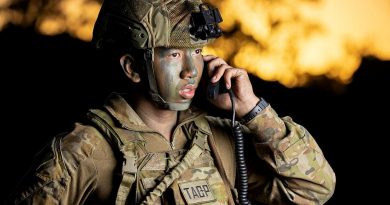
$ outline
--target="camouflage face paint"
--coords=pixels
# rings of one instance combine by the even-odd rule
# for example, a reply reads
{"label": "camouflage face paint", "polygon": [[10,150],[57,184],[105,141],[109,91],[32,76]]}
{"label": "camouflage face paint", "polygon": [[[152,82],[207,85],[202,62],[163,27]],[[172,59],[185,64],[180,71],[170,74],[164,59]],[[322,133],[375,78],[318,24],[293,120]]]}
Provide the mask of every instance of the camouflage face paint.
{"label": "camouflage face paint", "polygon": [[166,101],[172,103],[181,103],[190,104],[197,88],[203,69],[203,58],[201,54],[201,49],[187,48],[182,48],[178,49],[174,48],[165,48],[161,47],[154,50],[154,61],[153,63],[158,90],[161,97]]}

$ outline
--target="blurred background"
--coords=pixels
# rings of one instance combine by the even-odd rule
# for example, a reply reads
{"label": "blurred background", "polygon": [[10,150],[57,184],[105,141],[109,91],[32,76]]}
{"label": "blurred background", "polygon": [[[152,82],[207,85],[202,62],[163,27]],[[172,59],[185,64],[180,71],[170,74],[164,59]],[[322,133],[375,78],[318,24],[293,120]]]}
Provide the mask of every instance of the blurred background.
{"label": "blurred background", "polygon": [[[390,57],[390,0],[384,0],[219,0],[208,1],[220,9],[223,19],[222,27],[224,36],[205,49],[203,53],[214,54],[222,57],[235,66],[247,69],[250,74],[256,94],[267,99],[281,116],[289,115],[297,122],[305,126],[314,136],[336,173],[337,181],[335,194],[327,204],[353,204],[357,203],[380,204],[387,200],[385,185],[389,183],[386,166],[388,159],[386,139],[388,137],[389,93]],[[116,79],[106,78],[109,68],[99,60],[99,56],[89,42],[92,37],[92,29],[100,8],[101,1],[93,0],[0,0],[0,56],[2,104],[2,147],[1,151],[3,186],[0,199],[6,198],[28,168],[36,152],[56,134],[71,129],[73,122],[81,118],[88,108],[100,106],[110,92],[109,85]],[[200,98],[195,103],[203,104]]]}

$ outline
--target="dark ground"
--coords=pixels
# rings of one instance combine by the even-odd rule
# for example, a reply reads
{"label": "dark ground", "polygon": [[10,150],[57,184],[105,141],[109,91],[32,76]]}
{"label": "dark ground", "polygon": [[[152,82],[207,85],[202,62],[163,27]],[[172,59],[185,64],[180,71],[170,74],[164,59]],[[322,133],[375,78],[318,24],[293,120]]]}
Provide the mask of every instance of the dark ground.
{"label": "dark ground", "polygon": [[[104,65],[93,60],[96,56],[89,44],[71,38],[65,35],[53,37],[46,37],[35,34],[31,29],[10,28],[0,32],[0,57],[2,100],[2,134],[1,138],[2,184],[1,201],[6,197],[29,166],[35,153],[54,135],[70,129],[73,122],[81,117],[88,108],[100,105],[111,89],[104,87],[112,81],[105,82],[87,79],[90,71],[97,80],[105,77]],[[265,82],[253,77],[255,92],[268,100],[281,116],[290,115],[297,122],[305,126],[316,139],[336,173],[337,179],[336,192],[328,204],[382,204],[387,198],[385,188],[388,183],[387,169],[388,155],[387,148],[389,104],[389,88],[390,61],[385,62],[372,58],[365,58],[350,84],[344,87],[334,86],[331,82],[322,80],[311,87],[294,89],[288,89],[276,83]]]}

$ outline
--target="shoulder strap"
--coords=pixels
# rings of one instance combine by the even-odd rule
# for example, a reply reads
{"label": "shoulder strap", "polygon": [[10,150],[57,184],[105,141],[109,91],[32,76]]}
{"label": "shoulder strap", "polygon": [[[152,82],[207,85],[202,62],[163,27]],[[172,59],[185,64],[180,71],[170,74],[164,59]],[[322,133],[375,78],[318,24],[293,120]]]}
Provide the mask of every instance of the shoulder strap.
{"label": "shoulder strap", "polygon": [[221,132],[216,129],[212,126],[210,124],[206,118],[203,117],[195,119],[195,123],[197,127],[205,130],[209,132],[208,143],[211,151],[214,157],[215,163],[216,161],[216,166],[224,182],[227,192],[228,192],[229,204],[234,204],[233,192],[236,197],[236,192],[234,187],[235,181],[236,168],[234,152],[234,145],[231,137],[226,135],[226,132]]}
{"label": "shoulder strap", "polygon": [[110,144],[114,151],[122,153],[123,160],[122,173],[122,180],[119,187],[118,192],[116,199],[116,205],[125,205],[127,197],[129,195],[130,189],[136,178],[137,169],[137,165],[136,163],[137,159],[136,150],[136,144],[131,141],[127,141],[120,135],[115,131],[113,119],[105,111],[97,109],[91,109],[87,114],[88,119],[103,133],[103,135]]}

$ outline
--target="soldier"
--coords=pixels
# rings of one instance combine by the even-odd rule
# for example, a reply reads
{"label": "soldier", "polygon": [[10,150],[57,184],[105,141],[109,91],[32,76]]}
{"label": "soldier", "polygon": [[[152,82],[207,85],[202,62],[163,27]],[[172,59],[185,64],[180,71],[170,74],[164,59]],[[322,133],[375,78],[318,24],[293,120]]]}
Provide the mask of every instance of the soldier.
{"label": "soldier", "polygon": [[[218,23],[222,20],[217,9],[205,5],[199,0],[105,0],[94,28],[93,44],[117,58],[130,85],[128,94],[112,94],[102,109],[91,109],[87,114],[88,120],[82,123],[76,123],[73,131],[55,138],[43,152],[29,178],[13,200],[15,204],[236,204],[262,203],[269,204],[323,204],[332,196],[335,186],[335,175],[315,141],[306,129],[292,121],[290,117],[280,118],[267,102],[254,94],[247,72],[229,65],[222,59],[213,55],[202,56],[202,47],[221,35]],[[202,74],[212,83],[220,82],[230,90],[228,94],[217,95],[210,100],[216,107],[227,110],[234,108],[232,120],[209,116],[190,105],[200,82]],[[234,129],[239,141],[243,136],[247,142],[245,152],[246,164],[242,164],[244,157],[240,143],[234,141],[231,130],[241,125],[234,122],[234,115],[241,120],[242,131]]]}

